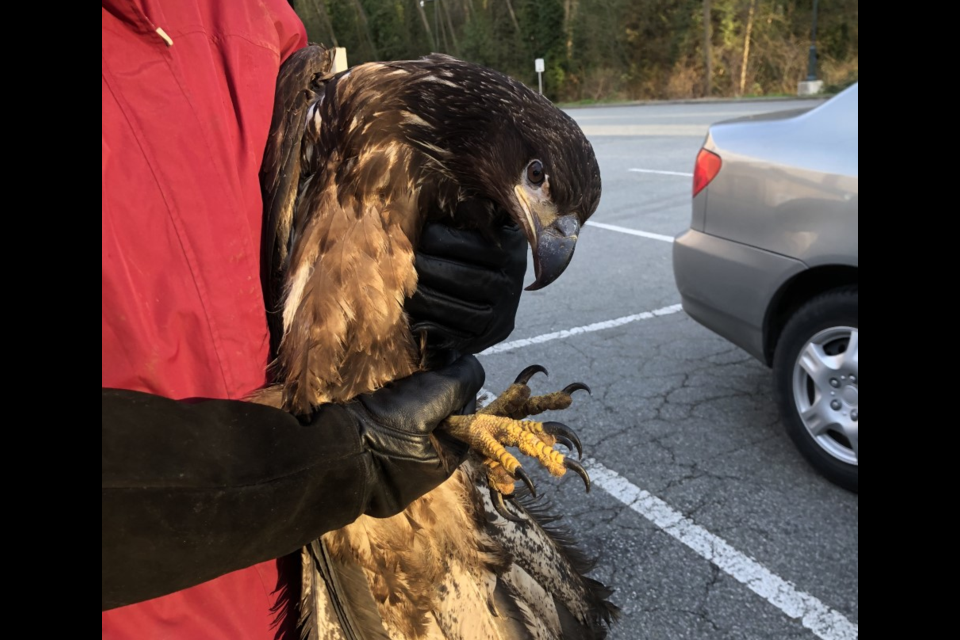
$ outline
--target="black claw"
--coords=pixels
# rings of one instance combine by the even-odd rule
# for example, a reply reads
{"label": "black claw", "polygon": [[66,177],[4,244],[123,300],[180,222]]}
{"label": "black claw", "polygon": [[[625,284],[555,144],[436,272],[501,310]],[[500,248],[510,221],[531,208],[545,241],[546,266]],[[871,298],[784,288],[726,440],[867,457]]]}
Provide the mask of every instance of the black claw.
{"label": "black claw", "polygon": [[589,493],[591,489],[591,481],[589,476],[585,469],[577,462],[569,459],[565,459],[564,464],[566,468],[575,472],[582,478],[586,486],[586,492]]}
{"label": "black claw", "polygon": [[532,481],[528,474],[524,471],[522,467],[518,467],[513,474],[517,478],[524,482],[527,487],[533,496],[533,497],[537,497],[537,492],[535,486]]}
{"label": "black claw", "polygon": [[514,384],[521,384],[525,385],[528,384],[531,378],[538,373],[542,373],[545,375],[549,376],[548,370],[540,365],[532,365],[523,370],[516,379]]}
{"label": "black claw", "polygon": [[570,395],[576,391],[585,391],[592,396],[592,391],[589,386],[583,383],[578,383],[571,384],[564,389],[563,392]]}
{"label": "black claw", "polygon": [[[561,435],[556,435],[552,436],[557,440],[557,442],[565,447],[569,452],[573,452],[575,449],[575,443],[571,440]],[[582,454],[581,457],[582,460]]]}
{"label": "black claw", "polygon": [[[580,440],[576,433],[563,424],[555,422],[548,422],[543,424],[544,431],[550,435],[555,437],[571,451],[576,448],[579,458],[583,459],[583,448]],[[570,446],[560,439],[561,437],[570,442],[575,446]]]}
{"label": "black claw", "polygon": [[502,493],[490,487],[490,496],[494,508],[501,517],[511,522],[518,523],[524,523],[523,519],[514,515],[508,510],[504,501],[504,497]]}

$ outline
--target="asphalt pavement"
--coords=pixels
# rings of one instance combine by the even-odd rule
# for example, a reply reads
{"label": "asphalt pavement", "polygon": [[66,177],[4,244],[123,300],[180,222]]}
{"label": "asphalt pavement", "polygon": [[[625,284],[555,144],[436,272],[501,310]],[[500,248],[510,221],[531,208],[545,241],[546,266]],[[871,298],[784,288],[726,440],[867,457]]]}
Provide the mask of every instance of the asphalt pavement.
{"label": "asphalt pavement", "polygon": [[577,380],[591,385],[594,395],[577,394],[572,409],[548,416],[575,428],[582,438],[595,487],[589,495],[576,476],[557,480],[535,471],[534,478],[586,550],[599,560],[593,576],[616,589],[613,599],[624,615],[609,637],[613,640],[664,639],[796,639],[851,640],[858,637],[858,496],[831,485],[808,466],[787,437],[774,404],[772,372],[738,348],[702,328],[682,312],[672,273],[672,238],[689,227],[693,163],[710,124],[726,118],[813,105],[806,101],[656,105],[568,110],[590,138],[599,159],[604,187],[599,209],[583,231],[571,266],[558,281],[542,291],[524,293],[513,336],[480,358],[487,371],[487,390],[499,393],[526,365],[542,364],[551,377],[536,376],[531,384],[535,391],[551,392]]}

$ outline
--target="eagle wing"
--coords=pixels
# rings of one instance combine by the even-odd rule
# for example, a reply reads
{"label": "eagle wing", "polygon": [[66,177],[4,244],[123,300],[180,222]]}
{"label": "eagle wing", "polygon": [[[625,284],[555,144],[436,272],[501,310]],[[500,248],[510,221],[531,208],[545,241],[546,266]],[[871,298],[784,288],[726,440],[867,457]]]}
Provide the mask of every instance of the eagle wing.
{"label": "eagle wing", "polygon": [[[312,160],[304,147],[309,141],[305,135],[308,122],[307,115],[322,94],[326,81],[332,77],[333,52],[321,46],[311,46],[298,51],[281,68],[278,79],[271,128],[261,167],[260,177],[264,202],[264,220],[261,259],[261,275],[267,304],[275,305],[282,299],[284,280],[294,237],[296,202],[302,187],[301,179],[302,171]],[[276,353],[283,330],[280,309],[275,307],[268,309],[272,336],[275,342],[271,353]]]}
{"label": "eagle wing", "polygon": [[360,190],[357,185],[375,183],[387,176],[400,181],[407,177],[395,169],[403,164],[392,141],[385,139],[381,145],[366,145],[354,158],[342,158],[337,141],[349,133],[350,123],[339,122],[337,108],[321,109],[329,93],[334,101],[331,51],[315,45],[297,52],[283,65],[278,81],[273,120],[261,174],[265,215],[261,269],[277,369],[282,376],[283,407],[304,414],[323,402],[345,401],[416,371],[417,353],[402,305],[416,288],[413,249],[419,215],[413,185],[395,190],[399,195],[385,197],[376,189]]}

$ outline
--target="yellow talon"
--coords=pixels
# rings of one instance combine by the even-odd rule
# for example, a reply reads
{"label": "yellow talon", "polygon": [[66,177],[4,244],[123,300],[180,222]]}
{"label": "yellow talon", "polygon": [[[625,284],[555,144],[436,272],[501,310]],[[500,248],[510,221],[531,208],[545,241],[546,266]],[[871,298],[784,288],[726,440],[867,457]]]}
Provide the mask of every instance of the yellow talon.
{"label": "yellow talon", "polygon": [[535,459],[553,476],[563,477],[568,469],[575,469],[589,486],[589,479],[582,467],[553,448],[559,444],[582,455],[582,446],[575,433],[562,424],[553,422],[543,423],[524,419],[547,411],[567,409],[572,403],[571,394],[578,390],[590,391],[586,385],[575,383],[560,391],[534,397],[527,383],[533,374],[546,372],[541,366],[527,368],[506,391],[473,416],[451,416],[443,425],[450,434],[464,442],[483,457],[488,483],[492,491],[498,494],[501,506],[504,496],[513,495],[516,481],[521,479],[536,496],[535,486],[517,459],[505,447],[517,447],[522,453]]}
{"label": "yellow talon", "polygon": [[569,393],[561,392],[556,392],[530,398],[524,407],[528,415],[538,415],[547,411],[560,410],[564,410],[568,408],[572,405],[572,398]]}
{"label": "yellow talon", "polygon": [[[525,405],[530,398],[531,392],[528,386],[515,384],[510,386],[507,390],[487,406],[477,412],[481,414],[509,417],[514,417],[521,413]],[[530,414],[521,414],[519,418],[525,417]]]}
{"label": "yellow talon", "polygon": [[486,468],[486,473],[489,486],[495,490],[506,496],[513,495],[515,488],[515,480],[499,462],[488,459],[483,462]]}
{"label": "yellow talon", "polygon": [[520,433],[518,445],[522,453],[527,455],[536,459],[553,475],[557,477],[562,477],[566,471],[564,464],[564,456],[545,443],[536,436],[528,431]]}
{"label": "yellow talon", "polygon": [[452,416],[447,422],[451,434],[460,439],[485,456],[500,463],[508,473],[515,474],[520,462],[504,448],[508,446],[516,446],[525,454],[536,459],[554,476],[562,477],[566,470],[564,466],[564,456],[552,448],[557,440],[545,432],[541,423],[529,421],[518,421],[508,418],[491,415],[480,414],[472,416]]}

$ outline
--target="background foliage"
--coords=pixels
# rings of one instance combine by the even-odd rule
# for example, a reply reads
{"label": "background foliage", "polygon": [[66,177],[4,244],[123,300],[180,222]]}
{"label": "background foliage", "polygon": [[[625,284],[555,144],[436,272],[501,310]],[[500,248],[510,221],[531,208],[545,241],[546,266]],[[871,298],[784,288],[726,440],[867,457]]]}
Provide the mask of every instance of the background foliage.
{"label": "background foliage", "polygon": [[[546,58],[545,91],[552,99],[564,102],[796,94],[797,83],[807,77],[814,0],[423,0],[343,0],[294,0],[294,5],[306,25],[312,41],[346,47],[351,65],[368,61],[415,58],[436,50],[493,67],[536,87],[535,57]],[[858,80],[858,0],[819,0],[819,76],[832,91]]]}

